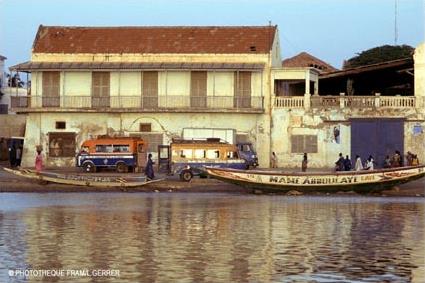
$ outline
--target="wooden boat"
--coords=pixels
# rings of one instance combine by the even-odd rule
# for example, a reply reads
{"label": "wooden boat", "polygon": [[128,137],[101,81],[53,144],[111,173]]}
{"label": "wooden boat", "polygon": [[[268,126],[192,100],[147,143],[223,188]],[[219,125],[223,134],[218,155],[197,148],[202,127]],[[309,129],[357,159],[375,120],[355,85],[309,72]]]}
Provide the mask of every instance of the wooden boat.
{"label": "wooden boat", "polygon": [[257,189],[262,191],[277,192],[286,192],[292,190],[307,192],[326,192],[349,191],[363,192],[378,191],[386,189],[398,184],[406,183],[420,178],[425,176],[425,165],[420,166],[393,168],[390,169],[340,172],[325,173],[313,172],[287,173],[278,171],[240,170],[208,167],[204,168],[211,177],[222,181],[239,185],[252,189]]}
{"label": "wooden boat", "polygon": [[7,172],[23,177],[36,180],[61,184],[77,186],[85,186],[106,188],[111,187],[137,187],[164,180],[163,179],[153,180],[147,180],[145,176],[132,176],[128,177],[116,176],[90,175],[68,174],[49,172],[43,171],[39,173],[33,170],[29,169],[23,169],[17,170],[6,168],[2,168]]}

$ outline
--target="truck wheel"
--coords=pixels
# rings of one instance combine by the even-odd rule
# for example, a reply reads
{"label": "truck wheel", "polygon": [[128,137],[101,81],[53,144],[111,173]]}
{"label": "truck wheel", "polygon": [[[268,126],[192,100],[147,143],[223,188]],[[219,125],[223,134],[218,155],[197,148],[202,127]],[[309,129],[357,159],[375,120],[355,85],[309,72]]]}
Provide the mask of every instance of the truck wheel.
{"label": "truck wheel", "polygon": [[91,162],[87,162],[83,164],[83,168],[84,172],[88,173],[92,173],[96,172],[96,166]]}
{"label": "truck wheel", "polygon": [[119,173],[126,173],[128,172],[128,168],[126,164],[122,162],[121,162],[117,164],[116,167],[116,171]]}
{"label": "truck wheel", "polygon": [[184,181],[188,182],[192,179],[193,175],[191,171],[189,170],[185,170],[180,173],[180,179]]}

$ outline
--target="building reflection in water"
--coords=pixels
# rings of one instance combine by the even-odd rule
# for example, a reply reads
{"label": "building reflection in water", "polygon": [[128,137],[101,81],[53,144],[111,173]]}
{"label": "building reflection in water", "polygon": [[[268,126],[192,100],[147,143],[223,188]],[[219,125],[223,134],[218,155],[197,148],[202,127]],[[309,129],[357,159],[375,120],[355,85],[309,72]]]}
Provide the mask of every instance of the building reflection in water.
{"label": "building reflection in water", "polygon": [[[266,196],[248,196],[217,194],[88,194],[83,204],[76,194],[60,195],[68,201],[53,206],[49,205],[51,195],[39,196],[39,205],[13,210],[0,211],[0,263],[0,270],[19,268],[56,269],[120,269],[120,278],[102,278],[102,282],[273,282],[290,282],[296,278],[303,280],[318,278],[342,278],[347,281],[364,280],[371,282],[389,281],[410,282],[425,282],[423,251],[425,247],[424,230],[424,202],[371,198],[337,198]],[[73,282],[88,282],[89,278],[74,278]],[[58,278],[48,278],[59,283]]]}

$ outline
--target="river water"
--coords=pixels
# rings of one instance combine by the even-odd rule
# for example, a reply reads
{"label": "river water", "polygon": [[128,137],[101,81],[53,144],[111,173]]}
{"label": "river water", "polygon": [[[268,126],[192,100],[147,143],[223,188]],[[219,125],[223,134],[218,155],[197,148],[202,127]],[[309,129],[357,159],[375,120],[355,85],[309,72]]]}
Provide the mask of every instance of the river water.
{"label": "river water", "polygon": [[266,196],[230,194],[160,193],[61,193],[32,194],[1,193],[0,198],[0,282],[367,282],[425,282],[424,253],[425,249],[424,198],[336,197],[310,197]]}

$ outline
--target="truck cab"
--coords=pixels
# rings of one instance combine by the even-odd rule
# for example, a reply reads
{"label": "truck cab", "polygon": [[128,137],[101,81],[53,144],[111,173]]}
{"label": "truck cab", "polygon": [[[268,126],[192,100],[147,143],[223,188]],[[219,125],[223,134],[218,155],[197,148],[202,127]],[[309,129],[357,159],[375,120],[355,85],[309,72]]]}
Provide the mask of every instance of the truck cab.
{"label": "truck cab", "polygon": [[240,158],[244,159],[246,161],[247,169],[250,167],[254,168],[258,166],[258,157],[256,153],[252,144],[253,143],[247,142],[240,142],[242,143],[237,143],[238,151],[239,149]]}

